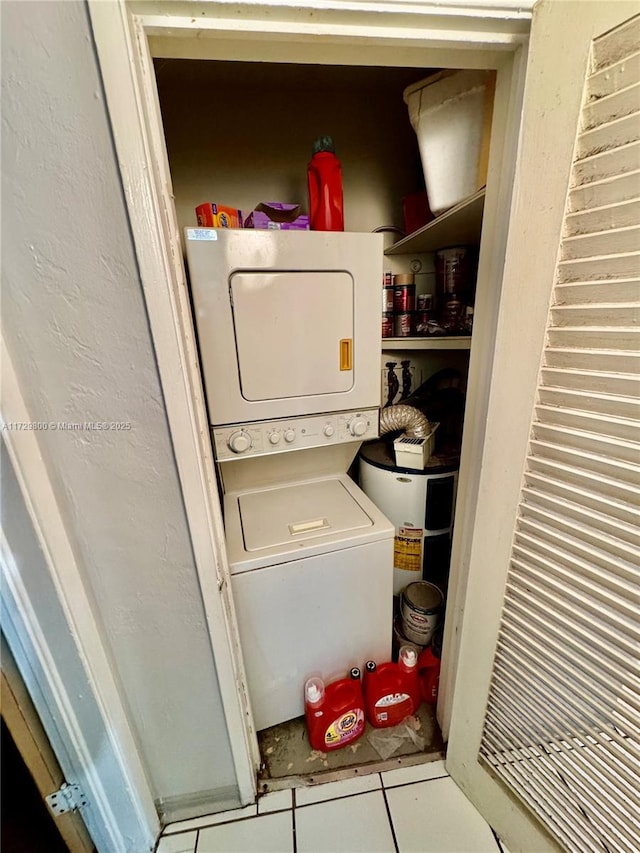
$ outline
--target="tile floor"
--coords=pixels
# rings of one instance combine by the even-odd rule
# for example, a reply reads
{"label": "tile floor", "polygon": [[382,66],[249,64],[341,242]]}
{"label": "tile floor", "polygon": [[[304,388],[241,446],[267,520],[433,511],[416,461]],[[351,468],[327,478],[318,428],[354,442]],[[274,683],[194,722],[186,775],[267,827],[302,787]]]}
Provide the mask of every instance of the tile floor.
{"label": "tile floor", "polygon": [[260,798],[258,804],[237,810],[169,825],[160,840],[156,853],[492,853],[509,852],[497,839],[489,826],[465,797],[445,771],[443,760],[309,787],[270,793]]}

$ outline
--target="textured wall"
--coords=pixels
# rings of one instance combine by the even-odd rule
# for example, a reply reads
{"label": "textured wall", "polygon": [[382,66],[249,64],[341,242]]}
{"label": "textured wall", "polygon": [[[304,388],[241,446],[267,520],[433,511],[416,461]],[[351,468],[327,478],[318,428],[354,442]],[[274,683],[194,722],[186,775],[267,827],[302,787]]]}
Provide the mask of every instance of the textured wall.
{"label": "textured wall", "polygon": [[143,299],[85,5],[78,2],[2,3],[2,63],[3,81],[2,142],[3,266],[2,317],[4,330],[32,420],[48,422],[130,422],[130,431],[46,431],[39,434],[43,458],[53,483],[80,566],[84,572],[127,703],[156,797],[163,800],[215,790],[226,797],[235,790],[235,779],[211,647],[209,643]]}

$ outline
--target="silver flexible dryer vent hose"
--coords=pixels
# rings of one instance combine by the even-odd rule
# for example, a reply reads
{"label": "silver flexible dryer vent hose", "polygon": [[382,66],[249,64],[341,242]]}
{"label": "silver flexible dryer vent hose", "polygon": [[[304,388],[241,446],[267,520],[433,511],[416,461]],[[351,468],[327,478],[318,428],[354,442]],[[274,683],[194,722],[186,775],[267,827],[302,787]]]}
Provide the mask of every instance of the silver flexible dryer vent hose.
{"label": "silver flexible dryer vent hose", "polygon": [[380,435],[399,430],[404,430],[407,437],[412,438],[426,438],[432,430],[432,426],[426,417],[418,410],[410,406],[401,404],[388,407],[382,409],[380,415]]}

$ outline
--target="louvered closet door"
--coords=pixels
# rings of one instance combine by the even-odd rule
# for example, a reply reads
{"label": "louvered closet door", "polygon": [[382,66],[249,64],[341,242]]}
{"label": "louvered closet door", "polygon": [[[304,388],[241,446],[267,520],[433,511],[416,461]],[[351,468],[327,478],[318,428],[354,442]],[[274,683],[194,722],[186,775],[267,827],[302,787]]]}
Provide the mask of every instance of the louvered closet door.
{"label": "louvered closet door", "polygon": [[515,794],[524,799],[567,849],[577,851],[640,851],[640,441],[640,347],[640,183],[637,172],[640,137],[640,18],[594,42],[577,144],[531,434],[480,753],[480,757]]}
{"label": "louvered closet door", "polygon": [[512,800],[525,806],[553,842],[568,851],[640,852],[640,127],[640,20],[639,16],[592,40],[561,236],[508,561],[503,602],[476,761]]}

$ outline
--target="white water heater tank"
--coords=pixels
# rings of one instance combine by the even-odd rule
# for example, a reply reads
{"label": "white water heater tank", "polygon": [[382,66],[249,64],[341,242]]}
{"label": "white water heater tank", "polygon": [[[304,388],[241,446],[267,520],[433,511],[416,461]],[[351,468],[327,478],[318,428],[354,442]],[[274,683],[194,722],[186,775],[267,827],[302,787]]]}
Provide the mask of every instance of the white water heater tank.
{"label": "white water heater tank", "polygon": [[364,492],[395,526],[394,555],[394,595],[399,594],[409,583],[421,579],[446,586],[448,572],[459,462],[458,454],[435,454],[428,461],[424,470],[414,470],[397,466],[394,461],[393,448],[386,441],[374,441],[361,447],[359,467],[360,485]]}

